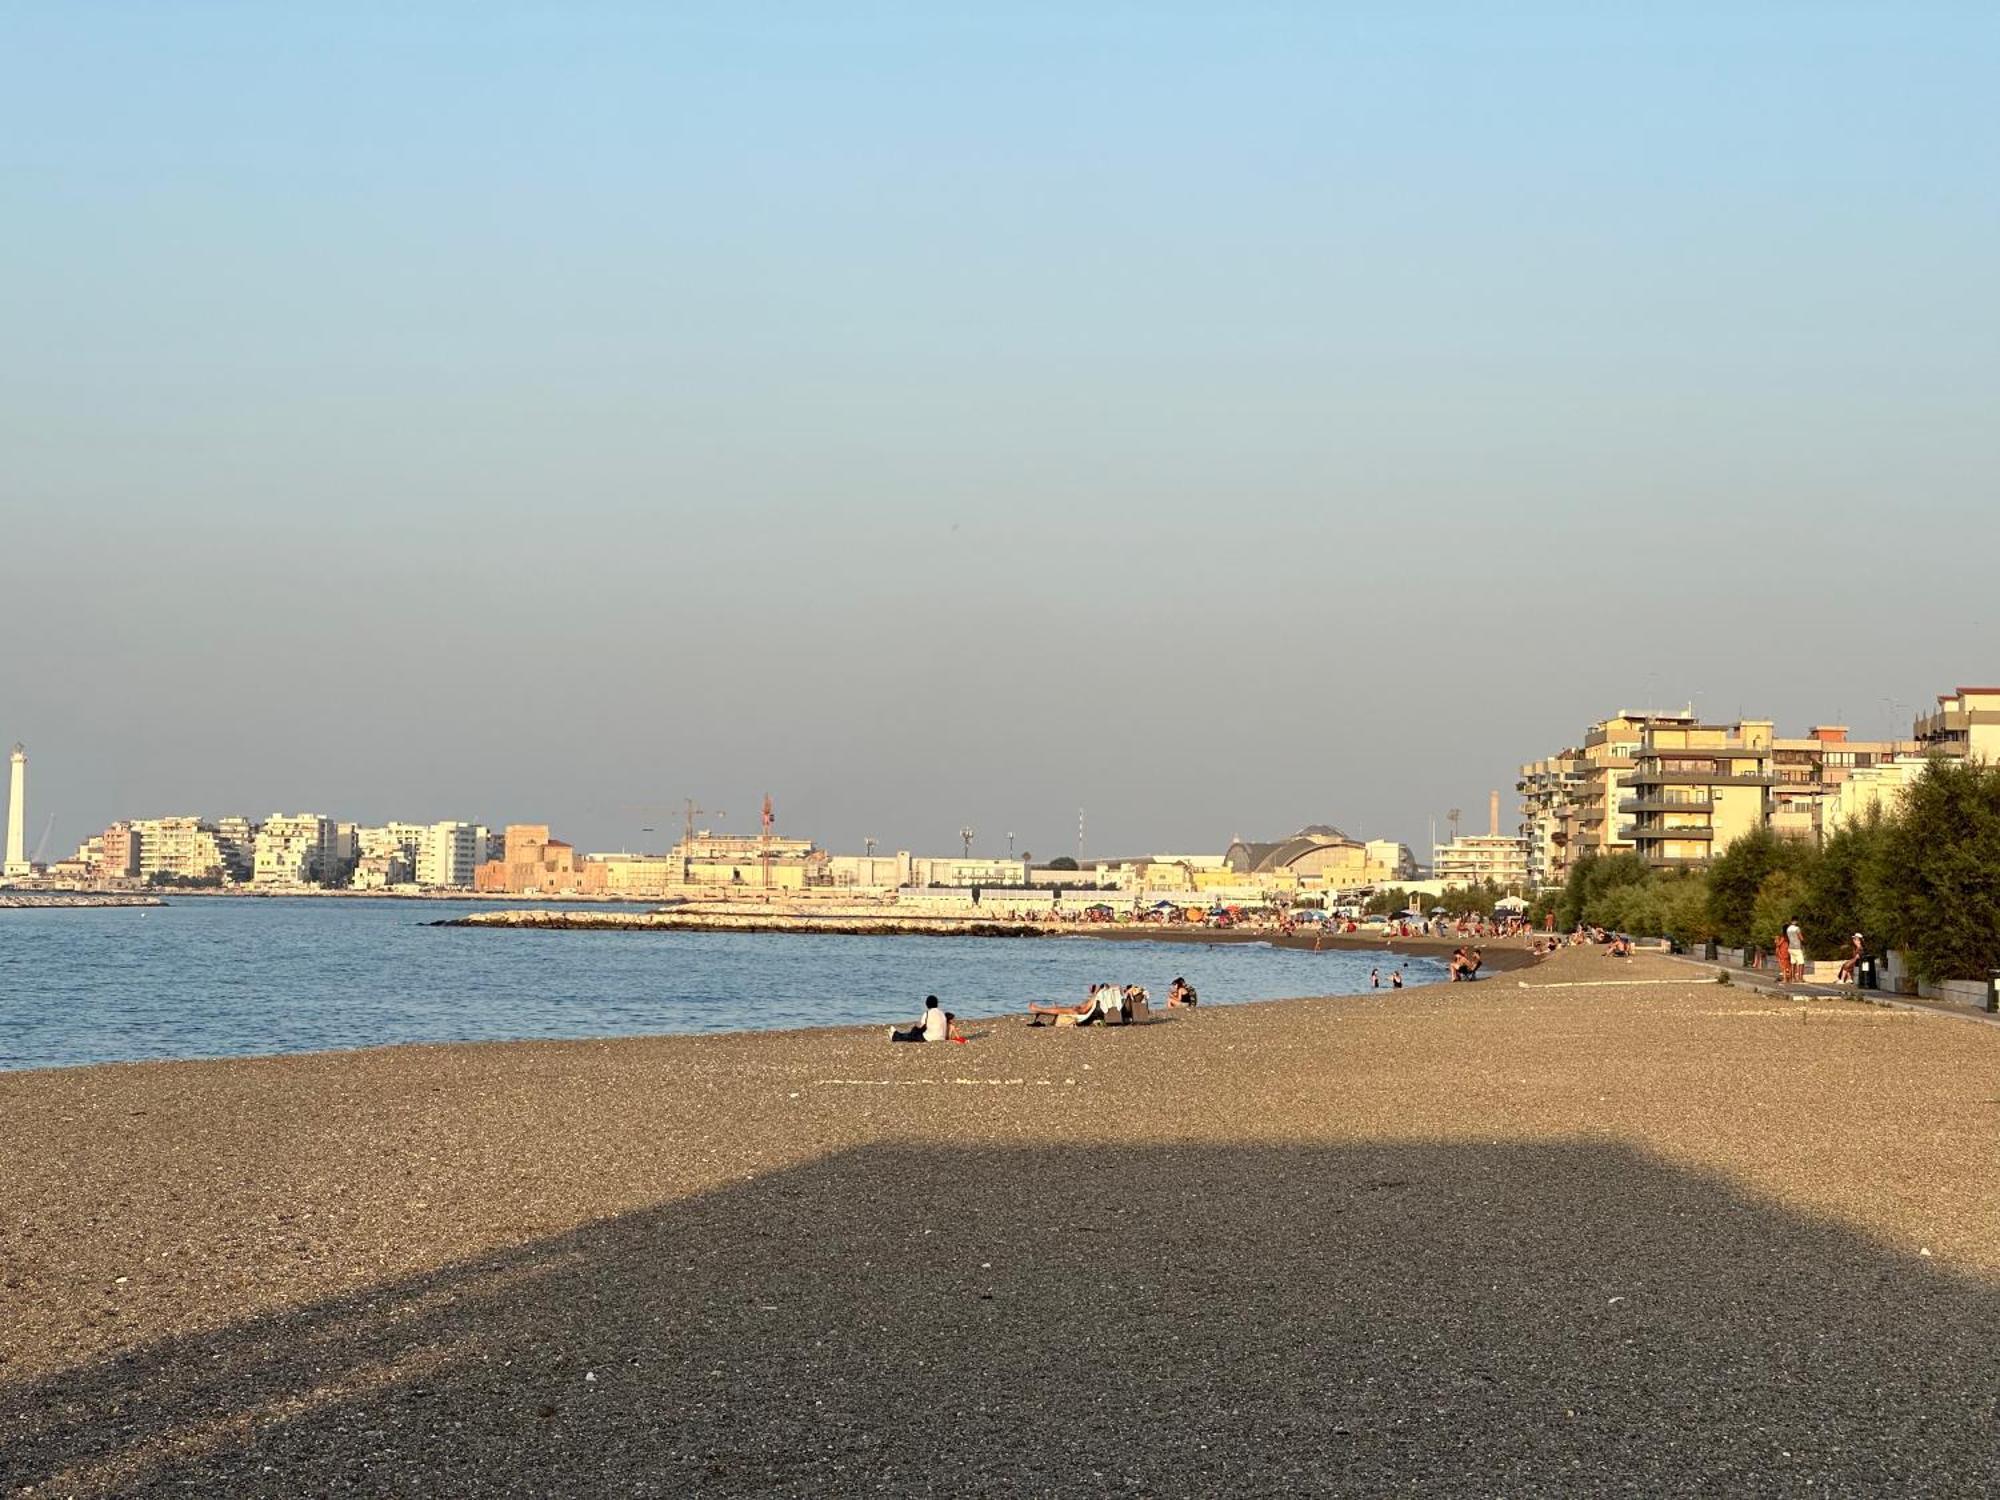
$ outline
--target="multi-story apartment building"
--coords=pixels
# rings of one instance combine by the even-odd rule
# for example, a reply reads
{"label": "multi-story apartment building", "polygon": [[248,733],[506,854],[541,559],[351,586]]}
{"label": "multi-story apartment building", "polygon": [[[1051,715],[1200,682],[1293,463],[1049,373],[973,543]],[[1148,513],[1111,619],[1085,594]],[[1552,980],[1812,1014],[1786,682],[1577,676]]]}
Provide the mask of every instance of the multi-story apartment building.
{"label": "multi-story apartment building", "polygon": [[1624,710],[1588,728],[1582,748],[1582,780],[1575,793],[1570,859],[1632,851],[1633,845],[1624,834],[1619,809],[1629,775],[1635,764],[1645,731],[1651,727],[1671,728],[1693,726],[1697,721],[1691,709],[1677,713]]}
{"label": "multi-story apartment building", "polygon": [[414,867],[430,831],[427,825],[392,822],[385,825],[357,826],[354,831],[355,855],[358,860],[381,859],[400,854]]}
{"label": "multi-story apartment building", "polygon": [[1525,839],[1508,835],[1460,835],[1449,843],[1434,846],[1431,877],[1448,885],[1465,886],[1491,882],[1506,892],[1526,889],[1529,882],[1529,846]]}
{"label": "multi-story apartment building", "polygon": [[484,826],[446,820],[424,829],[415,860],[415,877],[418,884],[433,888],[469,888],[473,886],[477,869],[485,860],[489,842],[489,830]]}
{"label": "multi-story apartment building", "polygon": [[1491,883],[1509,891],[1525,889],[1529,879],[1529,844],[1525,838],[1500,833],[1500,794],[1496,789],[1489,798],[1489,832],[1485,835],[1459,835],[1447,844],[1434,846],[1431,878],[1456,886]]}
{"label": "multi-story apartment building", "polygon": [[1769,812],[1770,827],[1781,835],[1818,842],[1831,831],[1828,812],[1841,785],[1857,773],[1900,758],[1919,755],[1917,741],[1851,741],[1846,725],[1814,726],[1804,738],[1775,738],[1772,747],[1772,770],[1775,780]]}
{"label": "multi-story apartment building", "polygon": [[1959,687],[1950,693],[1937,695],[1938,710],[1915,719],[1912,732],[1922,754],[1992,763],[2000,762],[2000,687]]}
{"label": "multi-story apartment building", "polygon": [[1632,770],[1623,777],[1630,794],[1619,802],[1619,811],[1634,820],[1621,826],[1621,834],[1648,863],[1658,869],[1704,865],[1738,837],[1766,825],[1774,776],[1772,722],[1747,720],[1733,725],[1705,725],[1692,722],[1647,724]]}
{"label": "multi-story apartment building", "polygon": [[121,821],[111,825],[95,838],[94,867],[95,878],[107,881],[120,881],[136,878],[140,872],[139,837],[130,821]]}
{"label": "multi-story apartment building", "polygon": [[[176,816],[131,821],[127,837],[136,842],[137,876],[149,880],[156,875],[185,879],[240,879],[245,872],[233,845],[224,838],[216,824],[193,816]],[[109,845],[117,824],[104,835]]]}
{"label": "multi-story apartment building", "polygon": [[297,885],[331,883],[342,877],[340,829],[331,819],[315,814],[274,815],[262,824],[256,836],[253,878],[256,885]]}
{"label": "multi-story apartment building", "polygon": [[1560,884],[1567,876],[1577,842],[1578,799],[1585,782],[1586,764],[1581,750],[1567,747],[1556,755],[1522,765],[1516,788],[1521,795],[1520,835],[1527,848],[1527,880],[1533,886]]}

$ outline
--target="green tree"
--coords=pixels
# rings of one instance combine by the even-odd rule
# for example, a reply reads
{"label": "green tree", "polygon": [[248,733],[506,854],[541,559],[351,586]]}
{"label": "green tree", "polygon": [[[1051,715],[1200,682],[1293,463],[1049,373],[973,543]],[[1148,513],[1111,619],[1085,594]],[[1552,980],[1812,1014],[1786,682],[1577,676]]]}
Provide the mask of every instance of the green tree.
{"label": "green tree", "polygon": [[[1758,947],[1773,949],[1777,935],[1799,914],[1807,886],[1806,878],[1790,870],[1781,868],[1770,871],[1759,889],[1753,905],[1751,923],[1751,942]],[[1793,961],[1801,963],[1806,962],[1806,954],[1793,954]]]}
{"label": "green tree", "polygon": [[1824,954],[1845,953],[1854,932],[1880,931],[1877,917],[1869,910],[1875,886],[1885,823],[1878,810],[1863,822],[1847,826],[1827,840],[1806,873],[1798,915],[1810,950]]}
{"label": "green tree", "polygon": [[1925,980],[1977,978],[2000,965],[2000,768],[1935,760],[1910,786],[1896,815],[1882,825],[1874,858],[1863,864],[1864,906],[1879,925],[1885,944],[1906,949],[1916,974]]}
{"label": "green tree", "polygon": [[1407,891],[1400,887],[1393,887],[1385,890],[1378,890],[1368,898],[1363,907],[1364,915],[1387,915],[1403,909],[1408,905]]}
{"label": "green tree", "polygon": [[1773,933],[1761,931],[1756,912],[1757,898],[1770,874],[1783,870],[1803,879],[1818,853],[1814,846],[1778,836],[1763,827],[1738,837],[1707,869],[1709,917],[1717,937],[1730,946],[1768,945]]}

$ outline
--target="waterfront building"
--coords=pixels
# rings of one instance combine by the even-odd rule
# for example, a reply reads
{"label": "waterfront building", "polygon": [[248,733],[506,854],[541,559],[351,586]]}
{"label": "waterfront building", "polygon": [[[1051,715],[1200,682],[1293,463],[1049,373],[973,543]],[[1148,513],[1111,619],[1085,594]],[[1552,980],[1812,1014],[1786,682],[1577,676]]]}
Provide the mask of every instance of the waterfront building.
{"label": "waterfront building", "polygon": [[1587,728],[1581,750],[1581,781],[1575,792],[1569,849],[1570,860],[1631,851],[1634,845],[1624,836],[1619,809],[1646,730],[1654,726],[1669,729],[1697,724],[1691,708],[1680,712],[1623,710]]}
{"label": "waterfront building", "polygon": [[910,860],[906,884],[913,887],[942,887],[953,888],[1027,886],[1029,864],[1026,859],[949,856],[945,857],[917,857]]}
{"label": "waterfront building", "polygon": [[619,851],[588,854],[582,866],[584,888],[591,893],[639,900],[661,898],[680,883],[680,865],[669,855]]}
{"label": "waterfront building", "polygon": [[1196,890],[1221,883],[1266,886],[1273,889],[1319,888],[1340,891],[1353,891],[1396,883],[1415,877],[1415,860],[1406,846],[1392,840],[1357,841],[1331,825],[1309,825],[1287,839],[1267,844],[1234,839],[1215,869],[1190,871],[1191,883]]}
{"label": "waterfront building", "polygon": [[1525,890],[1529,880],[1529,844],[1525,838],[1500,833],[1500,792],[1495,789],[1489,797],[1489,831],[1484,835],[1461,835],[1433,849],[1431,877],[1443,886],[1495,885],[1504,891]]}
{"label": "waterfront building", "polygon": [[415,879],[415,870],[407,855],[399,848],[390,848],[384,852],[359,855],[354,870],[348,881],[349,888],[356,890],[379,890],[412,884]]}
{"label": "waterfront building", "polygon": [[443,821],[415,831],[414,877],[419,885],[429,888],[470,888],[489,845],[489,831],[485,826],[456,821]]}
{"label": "waterfront building", "polygon": [[25,878],[33,873],[26,854],[26,778],[27,756],[23,745],[16,743],[10,753],[8,815],[4,863],[0,863],[0,874],[7,878]]}
{"label": "waterfront building", "polygon": [[192,815],[132,820],[128,825],[112,825],[104,835],[107,852],[116,847],[123,826],[129,865],[140,879],[150,880],[156,876],[221,882],[240,878],[244,871],[234,863],[232,852],[226,848],[215,824]]}
{"label": "waterfront building", "polygon": [[586,889],[584,868],[571,844],[551,837],[548,825],[507,825],[504,831],[502,857],[479,865],[474,876],[474,889],[484,892],[550,895],[583,893]]}
{"label": "waterfront building", "polygon": [[1581,750],[1568,747],[1552,756],[1522,765],[1516,786],[1521,795],[1520,835],[1527,848],[1527,880],[1532,887],[1562,884],[1576,855],[1579,799],[1586,777],[1587,763]]}
{"label": "waterfront building", "polygon": [[95,878],[104,881],[122,881],[137,878],[140,872],[138,835],[130,821],[120,821],[113,824],[87,842],[79,856],[89,858],[94,851],[93,873]]}
{"label": "waterfront building", "polygon": [[345,877],[353,845],[352,825],[348,825],[345,836],[333,820],[318,814],[276,815],[264,821],[256,833],[252,883],[261,886],[285,886],[340,883]]}
{"label": "waterfront building", "polygon": [[1633,769],[1623,777],[1630,793],[1618,803],[1620,813],[1634,820],[1621,826],[1620,834],[1649,865],[1660,869],[1704,866],[1738,837],[1767,825],[1776,777],[1773,770],[1773,726],[1771,721],[1745,720],[1735,724],[1655,723],[1645,726]]}
{"label": "waterfront building", "polygon": [[231,815],[218,818],[209,824],[225,873],[233,880],[248,880],[253,874],[257,824],[248,818]]}
{"label": "waterfront building", "polygon": [[1938,709],[1915,719],[1912,734],[1923,754],[1990,763],[2000,762],[2000,687],[1960,687],[1937,696]]}
{"label": "waterfront building", "polygon": [[683,883],[700,886],[720,885],[747,888],[796,889],[833,884],[830,856],[810,840],[758,835],[724,836],[700,830],[690,839],[681,840],[669,857],[680,862]]}
{"label": "waterfront building", "polygon": [[1772,772],[1775,778],[1769,814],[1769,827],[1782,836],[1819,843],[1829,832],[1829,810],[1835,805],[1839,788],[1857,773],[1904,757],[1919,758],[1918,741],[1854,741],[1846,725],[1814,725],[1804,738],[1775,738],[1772,745]]}
{"label": "waterfront building", "polygon": [[357,826],[354,831],[355,854],[358,861],[366,861],[400,855],[414,867],[429,835],[429,827],[425,825],[392,822],[384,825]]}
{"label": "waterfront building", "polygon": [[1821,806],[1821,838],[1832,837],[1844,828],[1878,815],[1888,816],[1896,813],[1909,787],[1930,763],[1931,756],[1907,755],[1875,761],[1871,766],[1858,767],[1828,792]]}

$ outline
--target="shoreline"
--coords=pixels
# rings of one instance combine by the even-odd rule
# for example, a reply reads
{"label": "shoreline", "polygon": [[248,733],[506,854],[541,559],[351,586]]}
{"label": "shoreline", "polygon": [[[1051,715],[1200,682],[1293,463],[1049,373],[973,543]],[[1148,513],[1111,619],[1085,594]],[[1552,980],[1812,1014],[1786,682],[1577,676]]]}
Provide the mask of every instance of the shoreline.
{"label": "shoreline", "polygon": [[[276,1063],[298,1060],[460,1049],[501,1049],[762,1037],[845,1035],[864,1040],[877,1039],[886,1024],[905,1024],[907,1017],[895,1022],[842,1020],[813,1025],[735,1026],[720,1030],[655,1030],[553,1037],[543,1036],[398,1040],[304,1049],[193,1054],[184,1056],[131,1058],[0,1068],[0,1088],[10,1079],[45,1074],[85,1074],[103,1070],[152,1069]],[[1440,979],[1394,989],[1385,982],[1379,989],[1273,996],[1248,1000],[1208,1000],[1189,1011],[1166,1009],[1163,996],[1154,1004],[1154,1021],[1252,1007],[1291,1006],[1318,1002],[1372,998],[1382,1000],[1457,986]],[[961,1029],[988,1029],[1025,1021],[1028,998],[1004,1010],[961,1015]],[[1510,962],[1493,963],[1495,953],[1487,952],[1491,972],[1474,983],[1488,983],[1536,961],[1523,950],[1505,955]],[[1247,945],[1262,940],[1254,934],[1210,934],[1211,941]],[[1144,938],[1149,934],[1079,934],[1081,936]],[[1436,960],[1441,954],[1412,952],[1408,956]],[[1363,946],[1390,959],[1399,956],[1388,950]],[[1192,945],[1198,937],[1189,932],[1182,939]]]}

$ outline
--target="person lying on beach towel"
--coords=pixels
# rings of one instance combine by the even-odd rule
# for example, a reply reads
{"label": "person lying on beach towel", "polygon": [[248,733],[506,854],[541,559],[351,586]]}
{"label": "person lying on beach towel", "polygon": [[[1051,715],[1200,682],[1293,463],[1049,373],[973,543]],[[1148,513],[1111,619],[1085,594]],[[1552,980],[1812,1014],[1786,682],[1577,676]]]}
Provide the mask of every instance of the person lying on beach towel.
{"label": "person lying on beach towel", "polygon": [[926,996],[924,1017],[910,1028],[891,1028],[889,1034],[890,1042],[928,1042],[964,1039],[955,1032],[955,1016],[941,1008],[938,996]]}
{"label": "person lying on beach towel", "polygon": [[1029,1026],[1058,1025],[1091,1025],[1105,1019],[1108,1013],[1122,1013],[1122,998],[1116,985],[1092,985],[1085,1001],[1075,1006],[1029,1004]]}

